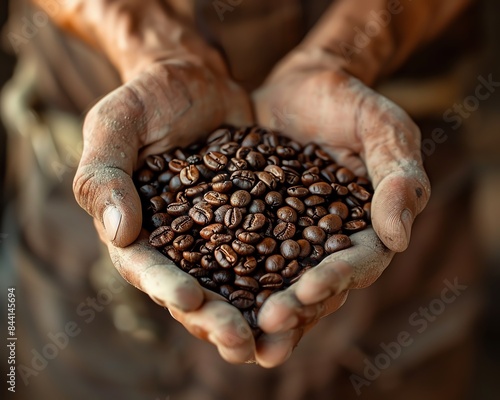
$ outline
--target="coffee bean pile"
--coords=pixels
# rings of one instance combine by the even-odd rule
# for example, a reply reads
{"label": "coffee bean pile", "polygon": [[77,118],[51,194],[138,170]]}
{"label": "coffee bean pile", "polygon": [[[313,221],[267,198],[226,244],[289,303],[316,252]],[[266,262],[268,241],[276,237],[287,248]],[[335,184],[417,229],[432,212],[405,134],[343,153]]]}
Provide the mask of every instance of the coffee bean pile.
{"label": "coffee bean pile", "polygon": [[363,229],[369,224],[372,190],[370,182],[332,161],[328,154],[313,143],[304,147],[274,132],[256,126],[243,129],[221,128],[212,133],[204,143],[148,157],[144,168],[137,172],[135,179],[143,203],[144,225],[151,233],[149,242],[207,288],[222,295],[241,311],[256,334],[258,310],[270,295],[291,285],[328,255],[352,246],[349,235]]}

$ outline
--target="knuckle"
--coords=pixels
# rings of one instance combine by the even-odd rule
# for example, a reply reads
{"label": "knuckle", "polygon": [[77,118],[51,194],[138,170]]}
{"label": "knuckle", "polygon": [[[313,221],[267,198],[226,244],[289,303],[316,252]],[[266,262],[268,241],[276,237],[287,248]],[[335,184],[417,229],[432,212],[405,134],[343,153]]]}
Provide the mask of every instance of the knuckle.
{"label": "knuckle", "polygon": [[95,170],[88,166],[83,166],[78,169],[75,176],[73,183],[73,190],[76,200],[81,207],[91,214],[93,211],[92,207],[93,203],[96,193],[96,186],[94,183],[95,174]]}

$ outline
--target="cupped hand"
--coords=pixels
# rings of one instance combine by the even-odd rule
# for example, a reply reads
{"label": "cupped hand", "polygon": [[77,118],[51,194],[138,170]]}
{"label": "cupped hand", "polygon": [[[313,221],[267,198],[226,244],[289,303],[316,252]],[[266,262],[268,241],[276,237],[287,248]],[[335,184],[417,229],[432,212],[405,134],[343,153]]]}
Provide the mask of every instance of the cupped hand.
{"label": "cupped hand", "polygon": [[370,177],[375,189],[371,208],[372,228],[352,235],[352,247],[329,256],[321,264],[304,274],[300,281],[286,290],[270,297],[263,307],[259,316],[259,325],[268,334],[281,334],[290,339],[257,348],[257,359],[262,365],[272,367],[283,362],[304,333],[322,317],[338,309],[345,301],[349,289],[364,288],[376,281],[396,252],[404,251],[409,243],[413,221],[425,206],[430,195],[430,185],[421,161],[419,128],[401,108],[363,84],[344,70],[342,60],[321,51],[297,50],[279,65],[261,88],[254,93],[256,117],[260,124],[280,129],[293,139],[301,143],[314,142],[327,152],[340,164],[349,168],[358,175]]}
{"label": "cupped hand", "polygon": [[222,124],[246,125],[252,122],[250,103],[243,90],[228,78],[222,63],[207,65],[194,56],[186,56],[152,63],[123,85],[97,103],[87,115],[84,125],[84,150],[74,181],[74,193],[79,204],[94,218],[102,239],[108,246],[112,260],[120,273],[127,281],[146,293],[156,302],[167,309],[193,334],[215,344],[226,361],[237,363],[253,358],[255,345],[251,331],[240,312],[221,297],[202,288],[196,280],[173,265],[172,261],[148,245],[146,232],[141,233],[142,217],[141,203],[131,176],[147,155],[162,153],[174,147],[190,144]]}

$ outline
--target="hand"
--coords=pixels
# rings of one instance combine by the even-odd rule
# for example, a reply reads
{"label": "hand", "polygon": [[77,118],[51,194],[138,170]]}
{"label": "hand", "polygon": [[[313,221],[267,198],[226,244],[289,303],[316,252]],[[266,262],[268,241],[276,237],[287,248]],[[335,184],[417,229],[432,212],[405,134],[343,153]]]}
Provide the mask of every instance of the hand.
{"label": "hand", "polygon": [[388,265],[394,253],[405,250],[409,242],[413,221],[426,205],[430,194],[430,185],[422,164],[420,153],[420,131],[405,112],[389,100],[379,95],[342,69],[342,60],[320,51],[297,50],[278,66],[263,87],[254,94],[257,121],[265,126],[281,128],[293,139],[303,143],[314,142],[330,153],[337,162],[349,168],[358,175],[368,175],[372,180],[375,190],[371,208],[373,228],[351,236],[354,247],[333,254],[303,276],[299,282],[286,290],[270,297],[263,307],[259,317],[259,325],[266,333],[288,335],[288,340],[275,343],[264,350],[258,348],[258,361],[264,366],[275,366],[284,361],[305,331],[309,329],[322,317],[338,309],[345,301],[348,289],[363,288],[372,284]]}
{"label": "hand", "polygon": [[152,63],[125,84],[104,98],[88,112],[84,125],[84,150],[74,181],[74,190],[77,201],[94,218],[102,239],[107,245],[116,268],[127,281],[146,293],[157,303],[166,308],[193,334],[215,344],[224,358],[230,362],[243,362],[254,357],[255,344],[250,329],[239,311],[220,296],[202,288],[196,280],[173,265],[169,259],[147,244],[147,234],[143,231],[141,235],[142,216],[140,200],[130,176],[147,155],[161,153],[173,147],[189,144],[223,123],[242,125],[251,124],[252,118],[248,98],[238,86],[229,80],[221,62],[206,64],[198,58],[188,55]]}

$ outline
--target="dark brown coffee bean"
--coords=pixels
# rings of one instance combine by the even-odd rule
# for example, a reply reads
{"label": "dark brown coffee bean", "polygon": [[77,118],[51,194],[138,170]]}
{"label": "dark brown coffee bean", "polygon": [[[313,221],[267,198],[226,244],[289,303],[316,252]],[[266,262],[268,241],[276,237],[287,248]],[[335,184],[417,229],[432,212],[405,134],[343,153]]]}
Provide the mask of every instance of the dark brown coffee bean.
{"label": "dark brown coffee bean", "polygon": [[371,197],[371,194],[365,189],[356,183],[352,182],[347,187],[351,194],[359,200],[364,202],[368,201]]}
{"label": "dark brown coffee bean", "polygon": [[248,163],[244,160],[234,157],[229,160],[227,167],[227,171],[234,172],[240,170],[248,170]]}
{"label": "dark brown coffee bean", "polygon": [[356,177],[352,171],[347,168],[344,167],[340,168],[336,171],[336,177],[339,183],[343,185],[345,185],[353,181]]}
{"label": "dark brown coffee bean", "polygon": [[331,161],[331,159],[329,155],[325,151],[318,148],[315,151],[315,155],[320,159],[326,161]]}
{"label": "dark brown coffee bean", "polygon": [[254,186],[256,182],[256,178],[255,174],[251,171],[247,170],[244,170],[240,171],[236,171],[232,173],[231,178],[230,178],[234,185],[244,190],[249,190]]}
{"label": "dark brown coffee bean", "polygon": [[187,157],[187,156],[183,149],[181,149],[179,148],[175,150],[174,153],[175,158],[185,161]]}
{"label": "dark brown coffee bean", "polygon": [[239,226],[243,219],[243,215],[240,209],[240,208],[235,207],[237,208],[231,207],[229,205],[229,208],[225,214],[224,218],[224,222],[226,226],[230,229],[234,229]]}
{"label": "dark brown coffee bean", "polygon": [[174,263],[179,264],[182,259],[183,259],[182,252],[176,249],[173,245],[169,245],[164,248],[163,253],[173,261]]}
{"label": "dark brown coffee bean", "polygon": [[153,186],[151,184],[148,184],[141,186],[139,190],[141,195],[145,198],[148,199],[153,197],[157,195],[158,193],[157,189]]}
{"label": "dark brown coffee bean", "polygon": [[344,223],[343,228],[345,230],[351,232],[356,232],[365,229],[367,225],[366,221],[359,219],[358,220],[354,220]]}
{"label": "dark brown coffee bean", "polygon": [[255,170],[259,170],[265,167],[267,163],[265,158],[260,152],[254,151],[250,151],[245,158],[245,159],[250,166]]}
{"label": "dark brown coffee bean", "polygon": [[176,201],[176,199],[175,201],[176,196],[174,193],[170,192],[164,192],[159,195],[163,198],[163,199],[167,205]]}
{"label": "dark brown coffee bean", "polygon": [[196,197],[200,195],[208,189],[209,187],[207,183],[203,183],[195,186],[186,188],[185,192],[184,192],[187,197]]}
{"label": "dark brown coffee bean", "polygon": [[[198,267],[194,267],[194,268],[189,269],[188,273],[192,276],[198,278],[205,277],[209,276],[210,273],[206,270],[202,268]],[[183,269],[186,268],[185,266]]]}
{"label": "dark brown coffee bean", "polygon": [[261,235],[255,232],[251,232],[243,231],[237,234],[237,238],[244,243],[253,245],[257,243],[261,240]]}
{"label": "dark brown coffee bean", "polygon": [[307,240],[313,244],[323,244],[326,238],[326,234],[324,230],[316,226],[310,226],[305,228],[304,229],[302,233],[303,238]]}
{"label": "dark brown coffee bean", "polygon": [[155,175],[150,169],[143,169],[139,171],[136,176],[137,177],[137,181],[142,184],[146,184],[150,182],[154,179]]}
{"label": "dark brown coffee bean", "polygon": [[217,233],[210,237],[210,242],[216,244],[214,245],[218,246],[225,243],[229,243],[231,242],[233,238],[231,234],[227,234]]}
{"label": "dark brown coffee bean", "polygon": [[260,230],[264,226],[266,222],[266,218],[264,214],[258,213],[254,213],[256,214],[249,214],[244,218],[242,226],[243,228],[244,229],[248,231],[253,232]]}
{"label": "dark brown coffee bean", "polygon": [[254,256],[250,256],[246,257],[242,257],[238,263],[234,268],[234,271],[237,275],[244,276],[252,274],[256,269],[257,267],[257,261]]}
{"label": "dark brown coffee bean", "polygon": [[254,294],[248,291],[244,290],[236,290],[230,294],[229,299],[232,305],[239,309],[245,309],[249,308],[253,306],[255,302],[255,298]]}
{"label": "dark brown coffee bean", "polygon": [[203,201],[196,204],[190,209],[188,214],[192,219],[196,223],[200,225],[205,225],[210,224],[214,216],[214,214],[209,204]]}
{"label": "dark brown coffee bean", "polygon": [[306,198],[305,197],[304,203],[306,206],[311,207],[319,205],[325,203],[325,198],[321,196],[317,195],[313,195]]}
{"label": "dark brown coffee bean", "polygon": [[229,180],[225,180],[227,181],[213,183],[212,188],[215,191],[221,193],[226,193],[230,192],[233,187],[233,182]]}
{"label": "dark brown coffee bean", "polygon": [[290,284],[292,285],[298,281],[299,281],[302,276],[310,269],[311,269],[311,266],[306,266],[300,270],[298,274],[290,280]]}
{"label": "dark brown coffee bean", "polygon": [[194,155],[191,155],[186,158],[186,162],[191,165],[195,165],[199,164],[203,161],[201,156],[197,154],[192,154]]}
{"label": "dark brown coffee bean", "polygon": [[230,142],[223,144],[220,148],[220,152],[229,157],[234,156],[240,146],[238,143],[233,141],[234,142]]}
{"label": "dark brown coffee bean", "polygon": [[254,199],[250,204],[248,210],[249,213],[254,213],[252,214],[259,213],[264,213],[266,209],[266,205],[264,201],[259,199]]}
{"label": "dark brown coffee bean", "polygon": [[166,163],[163,157],[155,155],[151,155],[146,158],[146,163],[150,170],[156,172],[160,172],[164,170],[166,165]]}
{"label": "dark brown coffee bean", "polygon": [[294,186],[287,189],[287,194],[292,197],[299,197],[299,198],[308,196],[310,194],[309,190],[305,187],[301,186]]}
{"label": "dark brown coffee bean", "polygon": [[314,220],[318,220],[327,215],[328,215],[328,211],[322,206],[315,206],[306,209],[306,215]]}
{"label": "dark brown coffee bean", "polygon": [[297,260],[291,260],[281,272],[281,275],[285,278],[289,279],[295,276],[298,272],[300,268],[300,266]]}
{"label": "dark brown coffee bean", "polygon": [[350,238],[346,235],[340,234],[334,234],[329,237],[325,243],[324,248],[326,252],[330,254],[350,247],[351,246],[351,242]]}
{"label": "dark brown coffee bean", "polygon": [[278,207],[282,205],[283,203],[283,198],[282,194],[276,191],[272,191],[267,193],[264,200],[270,207]]}
{"label": "dark brown coffee bean", "polygon": [[269,172],[263,171],[257,171],[255,173],[258,179],[264,183],[268,188],[272,190],[276,189],[278,183],[274,176]]}
{"label": "dark brown coffee bean", "polygon": [[266,156],[270,156],[271,155],[275,152],[275,148],[272,147],[266,144],[262,144],[262,143],[257,146],[257,150],[262,154]]}
{"label": "dark brown coffee bean", "polygon": [[276,273],[267,273],[262,276],[259,280],[260,286],[265,289],[278,289],[282,287],[284,282],[283,278],[280,274]]}
{"label": "dark brown coffee bean", "polygon": [[224,229],[223,225],[219,223],[215,223],[205,227],[200,231],[200,235],[203,239],[208,240],[210,240],[211,236],[215,234],[221,233]]}
{"label": "dark brown coffee bean", "polygon": [[359,200],[353,196],[346,196],[344,200],[347,205],[352,208],[357,206],[361,206],[361,204]]}
{"label": "dark brown coffee bean", "polygon": [[340,230],[342,226],[342,220],[338,215],[332,214],[328,214],[320,219],[318,222],[318,226],[322,229],[328,234],[334,233]]}
{"label": "dark brown coffee bean", "polygon": [[199,172],[196,166],[194,165],[189,165],[181,170],[179,175],[181,181],[184,185],[189,186],[195,184],[198,180],[200,176]]}
{"label": "dark brown coffee bean", "polygon": [[164,199],[160,196],[154,196],[149,200],[150,204],[150,208],[153,213],[157,213],[162,211],[166,206],[166,203]]}
{"label": "dark brown coffee bean", "polygon": [[281,163],[281,159],[278,157],[274,155],[272,155],[268,157],[267,161],[268,165],[274,165],[279,166]]}
{"label": "dark brown coffee bean", "polygon": [[317,148],[317,145],[313,143],[310,143],[306,145],[303,150],[303,153],[306,157],[310,158],[314,156],[315,156],[315,152]]}
{"label": "dark brown coffee bean", "polygon": [[206,167],[213,171],[219,171],[226,167],[228,161],[227,157],[223,154],[219,152],[214,151],[210,151],[210,152],[203,156],[203,160]]}
{"label": "dark brown coffee bean", "polygon": [[245,159],[247,156],[252,150],[252,148],[243,146],[238,149],[236,154],[236,158],[243,160],[245,160]]}
{"label": "dark brown coffee bean", "polygon": [[187,167],[188,165],[188,163],[186,161],[178,159],[174,159],[170,161],[168,165],[170,170],[176,174],[181,172],[183,168]]}
{"label": "dark brown coffee bean", "polygon": [[234,288],[230,285],[221,285],[219,289],[219,293],[224,297],[228,299],[230,295],[230,294],[234,292]]}
{"label": "dark brown coffee bean", "polygon": [[241,289],[247,290],[251,292],[257,292],[259,289],[259,284],[257,280],[252,277],[248,276],[241,276],[237,275],[234,281],[235,286],[239,287]]}
{"label": "dark brown coffee bean", "polygon": [[228,129],[222,128],[218,129],[208,136],[207,140],[207,144],[210,145],[218,145],[220,146],[230,141],[231,141],[231,133]]}
{"label": "dark brown coffee bean", "polygon": [[326,169],[322,169],[320,172],[321,177],[327,182],[331,184],[337,182],[336,178],[335,173]]}
{"label": "dark brown coffee bean", "polygon": [[173,176],[169,183],[169,191],[173,192],[177,192],[181,191],[184,187],[180,179],[180,177],[177,173],[177,175]]}
{"label": "dark brown coffee bean", "polygon": [[267,272],[280,272],[285,266],[285,259],[283,256],[274,254],[268,257],[265,261],[265,268]]}
{"label": "dark brown coffee bean", "polygon": [[219,265],[213,256],[214,255],[208,254],[206,255],[204,255],[201,260],[201,266],[206,269],[209,270],[215,270],[219,269]]}
{"label": "dark brown coffee bean", "polygon": [[351,219],[361,219],[365,217],[365,213],[364,209],[360,206],[356,206],[351,209],[351,211],[350,215]]}
{"label": "dark brown coffee bean", "polygon": [[311,244],[308,240],[304,239],[303,239],[296,240],[300,247],[300,251],[299,256],[300,258],[304,258],[309,256],[312,250]]}
{"label": "dark brown coffee bean", "polygon": [[233,193],[230,198],[230,204],[234,207],[244,207],[251,203],[252,198],[249,192],[244,190],[238,190]]}
{"label": "dark brown coffee bean", "polygon": [[308,189],[312,194],[323,196],[327,196],[331,194],[333,190],[330,184],[329,184],[325,182],[316,182],[309,186]]}
{"label": "dark brown coffee bean", "polygon": [[301,250],[300,246],[296,241],[289,239],[284,241],[283,241],[280,247],[280,251],[283,257],[290,260],[292,259],[296,259],[299,255]]}
{"label": "dark brown coffee bean", "polygon": [[345,203],[338,201],[331,203],[328,208],[328,213],[337,215],[343,220],[345,220],[349,215],[349,210]]}
{"label": "dark brown coffee bean", "polygon": [[260,242],[256,245],[257,252],[262,255],[268,255],[272,254],[275,250],[277,246],[277,243],[275,239],[268,237],[266,237]]}
{"label": "dark brown coffee bean", "polygon": [[229,175],[226,173],[220,173],[216,175],[212,178],[212,183],[223,182],[229,179]]}
{"label": "dark brown coffee bean", "polygon": [[345,196],[349,194],[349,189],[348,191],[347,187],[337,183],[332,183],[331,185],[335,193],[339,196]]}
{"label": "dark brown coffee bean", "polygon": [[215,292],[218,290],[218,285],[209,277],[202,277],[198,279],[198,280],[202,286],[203,286],[206,288]]}
{"label": "dark brown coffee bean", "polygon": [[194,244],[195,240],[194,239],[191,235],[180,235],[174,239],[173,244],[174,248],[179,251],[183,251],[190,250]]}
{"label": "dark brown coffee bean", "polygon": [[231,247],[227,244],[223,244],[217,247],[214,252],[215,257],[217,261],[222,268],[232,268],[237,264],[238,260],[238,256]]}
{"label": "dark brown coffee bean", "polygon": [[300,214],[304,213],[306,209],[305,205],[303,201],[296,197],[289,197],[285,198],[285,203],[289,206],[293,208],[297,212]]}
{"label": "dark brown coffee bean", "polygon": [[247,135],[244,138],[241,143],[241,146],[248,147],[254,147],[261,143],[262,137],[262,135],[256,132],[252,132]]}
{"label": "dark brown coffee bean", "polygon": [[179,217],[178,217],[172,221],[171,226],[174,232],[179,233],[184,233],[190,230],[193,226],[193,219],[188,216],[184,215]]}
{"label": "dark brown coffee bean", "polygon": [[238,255],[250,255],[254,253],[255,251],[255,247],[249,244],[243,243],[242,241],[238,240],[234,240],[231,244],[232,247]]}
{"label": "dark brown coffee bean", "polygon": [[312,226],[316,223],[315,222],[311,217],[306,216],[302,216],[301,218],[300,216],[297,222],[297,225],[301,227],[305,227]]}
{"label": "dark brown coffee bean", "polygon": [[296,154],[296,151],[291,147],[287,146],[276,146],[276,154],[283,159],[289,159],[293,158]]}
{"label": "dark brown coffee bean", "polygon": [[323,246],[318,244],[314,244],[312,247],[312,251],[309,257],[311,259],[317,262],[321,261],[324,257],[325,253],[324,247]]}
{"label": "dark brown coffee bean", "polygon": [[263,143],[270,145],[268,146],[277,147],[279,144],[279,139],[277,134],[273,132],[269,132],[265,134],[264,134],[262,139],[263,141]]}
{"label": "dark brown coffee bean", "polygon": [[209,192],[205,193],[203,197],[206,202],[211,205],[219,207],[227,203],[229,199],[229,198],[226,194],[220,193],[216,191],[207,191]]}
{"label": "dark brown coffee bean", "polygon": [[270,296],[272,293],[273,295],[273,290],[269,289],[264,289],[258,293],[255,299],[255,303],[256,307],[260,308]]}
{"label": "dark brown coffee bean", "polygon": [[[180,260],[179,264],[180,267],[183,271],[188,272],[194,268],[194,264],[184,259],[181,259],[181,262]],[[206,274],[199,274],[202,275],[209,275],[205,273]]]}
{"label": "dark brown coffee bean", "polygon": [[154,247],[158,248],[163,247],[168,244],[174,239],[175,235],[174,231],[168,226],[161,226],[152,232],[149,237],[149,243]]}
{"label": "dark brown coffee bean", "polygon": [[363,204],[363,209],[365,213],[365,218],[367,221],[371,221],[371,202],[370,202]]}
{"label": "dark brown coffee bean", "polygon": [[[285,174],[282,168],[276,165],[267,165],[264,169],[264,171],[272,175],[275,180],[276,181],[282,185],[285,181]],[[269,185],[265,184],[268,186],[272,189],[274,189]]]}
{"label": "dark brown coffee bean", "polygon": [[291,223],[281,222],[276,225],[273,230],[273,235],[279,240],[285,240],[290,239],[295,235],[296,229],[295,225]]}
{"label": "dark brown coffee bean", "polygon": [[223,285],[223,284],[227,284],[233,281],[234,277],[234,272],[229,270],[225,269],[227,270],[222,270],[214,271],[212,275],[212,279],[215,283]]}
{"label": "dark brown coffee bean", "polygon": [[[319,172],[318,168],[311,168],[303,173],[301,177],[301,181],[304,186],[308,187],[313,184],[320,181]],[[314,193],[316,194],[321,194],[319,193]],[[312,191],[311,191],[310,189],[311,193],[313,193]]]}
{"label": "dark brown coffee bean", "polygon": [[151,224],[155,229],[160,227],[163,226],[168,226],[172,223],[172,218],[169,214],[165,213],[155,213],[151,218]]}
{"label": "dark brown coffee bean", "polygon": [[286,206],[278,209],[276,215],[279,219],[285,222],[295,223],[297,220],[297,214],[295,210],[291,207],[290,206]]}
{"label": "dark brown coffee bean", "polygon": [[194,264],[199,264],[201,261],[203,255],[199,252],[192,252],[185,251],[182,255],[185,260]]}
{"label": "dark brown coffee bean", "polygon": [[229,205],[227,204],[217,208],[214,212],[214,221],[217,223],[225,223],[225,216],[228,210],[232,209],[233,208]]}
{"label": "dark brown coffee bean", "polygon": [[263,195],[267,190],[266,186],[262,181],[258,181],[255,186],[251,189],[250,194],[253,196],[258,197]]}

